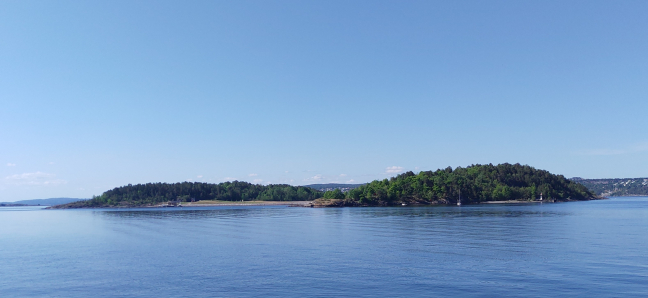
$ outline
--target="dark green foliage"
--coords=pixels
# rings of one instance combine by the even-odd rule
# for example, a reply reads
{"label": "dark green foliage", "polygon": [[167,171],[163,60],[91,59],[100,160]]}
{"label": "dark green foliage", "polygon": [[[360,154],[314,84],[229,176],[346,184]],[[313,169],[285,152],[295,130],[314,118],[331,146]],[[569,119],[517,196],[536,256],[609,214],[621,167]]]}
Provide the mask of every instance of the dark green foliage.
{"label": "dark green foliage", "polygon": [[326,199],[343,199],[345,198],[345,194],[339,189],[336,189],[332,191],[326,191],[323,196]]}
{"label": "dark green foliage", "polygon": [[538,170],[529,166],[517,164],[512,165],[506,163],[495,166],[491,164],[487,165],[474,165],[464,168],[459,167],[453,170],[449,167],[443,170],[421,172],[417,174],[406,172],[390,179],[377,180],[352,190],[346,193],[346,205],[393,205],[401,202],[414,203],[431,203],[452,204],[456,203],[461,191],[462,203],[475,203],[502,200],[535,200],[542,193],[545,200],[567,201],[572,200],[586,200],[595,198],[594,194],[582,185],[571,181],[560,175],[555,175],[543,170]]}
{"label": "dark green foliage", "polygon": [[296,187],[288,185],[258,185],[245,182],[234,181],[217,184],[184,182],[171,184],[163,183],[153,183],[130,185],[115,188],[89,200],[70,204],[69,207],[97,207],[120,206],[146,206],[177,200],[188,203],[192,198],[197,201],[202,200],[245,201],[255,200],[276,201],[309,201],[321,197],[322,193],[306,187]]}

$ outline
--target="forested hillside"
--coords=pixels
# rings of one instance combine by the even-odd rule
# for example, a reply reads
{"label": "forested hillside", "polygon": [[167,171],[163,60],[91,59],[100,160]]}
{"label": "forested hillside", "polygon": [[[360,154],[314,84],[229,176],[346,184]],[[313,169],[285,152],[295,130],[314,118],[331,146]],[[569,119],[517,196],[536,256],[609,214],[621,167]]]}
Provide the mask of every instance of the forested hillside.
{"label": "forested hillside", "polygon": [[648,196],[648,178],[634,178],[612,179],[584,179],[576,177],[570,179],[585,186],[594,193],[605,196]]}
{"label": "forested hillside", "polygon": [[317,204],[326,205],[353,206],[385,206],[403,203],[434,204],[452,204],[456,203],[461,192],[462,203],[477,203],[489,201],[512,200],[536,200],[542,193],[545,200],[567,201],[574,200],[587,200],[598,198],[584,186],[569,180],[561,175],[555,175],[543,170],[538,170],[529,166],[517,164],[501,164],[496,166],[490,165],[475,165],[464,168],[460,167],[453,169],[449,167],[442,170],[421,172],[417,174],[410,172],[404,173],[390,179],[378,180],[351,190],[344,194],[338,191],[325,192],[323,199],[318,200]]}
{"label": "forested hillside", "polygon": [[202,200],[247,201],[255,200],[268,201],[309,201],[321,197],[322,193],[311,188],[286,185],[269,185],[265,186],[243,182],[236,181],[217,184],[184,182],[171,184],[165,183],[152,183],[122,186],[105,192],[101,195],[86,201],[82,201],[59,206],[59,208],[109,207],[150,206],[169,201],[175,201],[188,202],[192,200]]}

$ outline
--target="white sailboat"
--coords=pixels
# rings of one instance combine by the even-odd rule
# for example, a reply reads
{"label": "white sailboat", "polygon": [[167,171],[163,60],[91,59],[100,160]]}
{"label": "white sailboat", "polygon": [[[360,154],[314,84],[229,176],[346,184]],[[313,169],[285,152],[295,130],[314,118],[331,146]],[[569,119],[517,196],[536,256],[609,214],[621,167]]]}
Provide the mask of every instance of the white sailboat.
{"label": "white sailboat", "polygon": [[457,206],[461,206],[461,192],[459,189],[459,197],[457,202]]}

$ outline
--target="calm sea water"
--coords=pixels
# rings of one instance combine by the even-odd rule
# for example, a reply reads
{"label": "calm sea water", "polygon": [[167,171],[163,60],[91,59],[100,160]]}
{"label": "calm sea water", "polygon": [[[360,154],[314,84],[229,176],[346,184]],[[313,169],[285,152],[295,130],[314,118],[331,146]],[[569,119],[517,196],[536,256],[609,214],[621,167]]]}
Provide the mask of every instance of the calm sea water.
{"label": "calm sea water", "polygon": [[38,208],[0,208],[0,297],[413,297],[454,296],[477,297],[510,296],[541,297],[576,296],[615,297],[648,296],[648,197],[634,197],[586,202],[523,205],[485,205],[450,207],[346,208],[321,209],[280,207],[223,207],[203,208],[102,210],[42,210]]}

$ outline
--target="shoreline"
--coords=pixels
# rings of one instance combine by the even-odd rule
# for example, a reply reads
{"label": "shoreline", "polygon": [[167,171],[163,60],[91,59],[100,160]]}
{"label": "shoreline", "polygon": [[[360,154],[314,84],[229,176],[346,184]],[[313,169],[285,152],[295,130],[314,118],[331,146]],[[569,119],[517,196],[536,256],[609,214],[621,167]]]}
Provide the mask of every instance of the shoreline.
{"label": "shoreline", "polygon": [[230,206],[277,206],[300,207],[312,207],[312,201],[243,201],[245,202],[237,201],[198,201],[196,202],[182,202],[180,206],[170,206],[166,203],[162,203],[155,205],[127,206],[103,206],[62,208],[55,206],[51,206],[43,208],[52,210],[59,209],[117,209],[140,208],[173,208],[196,207],[207,207]]}
{"label": "shoreline", "polygon": [[[45,209],[90,209],[113,208],[121,209],[134,208],[172,208],[195,207],[207,207],[230,206],[276,206],[299,207],[332,208],[341,207],[399,207],[399,205],[382,206],[378,205],[374,206],[366,205],[353,205],[355,206],[337,204],[342,202],[332,202],[328,201],[322,202],[314,201],[208,201],[186,202],[182,202],[180,206],[170,206],[166,203],[160,203],[156,205],[132,206],[108,206],[61,208],[57,206],[41,206]],[[489,201],[463,204],[467,206],[471,205],[492,204],[537,204],[548,203],[571,202],[569,201],[548,201],[504,200],[506,201]],[[410,207],[419,206],[457,206],[454,204],[442,204],[438,202],[433,202],[427,204],[413,203],[405,205]],[[608,199],[605,197],[589,199],[594,200]]]}
{"label": "shoreline", "polygon": [[490,201],[480,202],[479,204],[522,204],[541,203],[552,203],[554,202],[544,201],[531,201],[511,200],[507,200],[505,201]]}
{"label": "shoreline", "polygon": [[[235,201],[198,201],[196,202],[183,202],[181,207],[201,207],[224,206],[280,206],[303,207],[307,207],[312,205],[312,201],[241,201],[243,202]],[[167,207],[167,205],[159,205],[157,206],[151,206],[154,207]],[[175,208],[173,207],[169,207],[167,208]]]}

